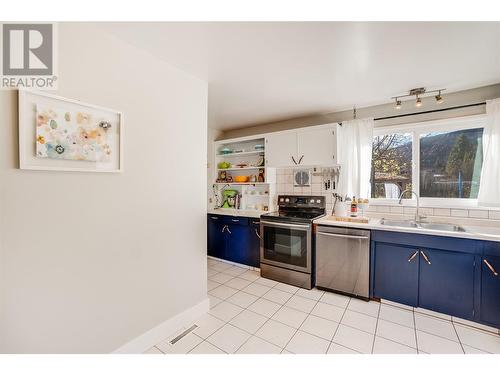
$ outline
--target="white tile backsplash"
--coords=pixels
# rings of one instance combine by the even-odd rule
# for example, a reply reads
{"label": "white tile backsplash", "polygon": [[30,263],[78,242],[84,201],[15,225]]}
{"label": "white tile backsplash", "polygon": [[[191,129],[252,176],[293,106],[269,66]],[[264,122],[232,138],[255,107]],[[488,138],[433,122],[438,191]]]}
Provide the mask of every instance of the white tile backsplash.
{"label": "white tile backsplash", "polygon": [[391,207],[389,206],[376,206],[376,212],[381,213],[390,213],[391,209],[390,211]]}
{"label": "white tile backsplash", "polygon": [[469,217],[476,218],[487,219],[488,217],[488,211],[486,210],[469,210]]}
{"label": "white tile backsplash", "polygon": [[490,210],[489,213],[489,219],[496,220],[500,220],[500,211],[494,211]]}
{"label": "white tile backsplash", "polygon": [[376,206],[370,205],[366,210],[365,208],[365,212],[375,212],[377,211]]}
{"label": "white tile backsplash", "polygon": [[451,209],[451,216],[454,217],[468,217],[468,210],[464,209]]}
{"label": "white tile backsplash", "polygon": [[390,208],[390,212],[393,214],[402,214],[404,213],[404,209],[403,206],[391,206]]}
{"label": "white tile backsplash", "polygon": [[[403,209],[403,213],[406,215],[415,215],[416,211],[416,208],[414,207],[404,207]],[[421,210],[419,213],[422,214]]]}
{"label": "white tile backsplash", "polygon": [[433,208],[423,207],[424,208],[419,208],[419,214],[423,216],[430,216],[434,215],[434,210]]}
{"label": "white tile backsplash", "polygon": [[312,183],[315,184],[321,184],[322,182],[322,177],[320,176],[313,175],[312,178]]}
{"label": "white tile backsplash", "polygon": [[434,208],[434,216],[450,216],[451,214],[451,210],[448,208]]}
{"label": "white tile backsplash", "polygon": [[312,192],[315,193],[321,193],[322,191],[322,187],[321,183],[313,183],[312,186]]}

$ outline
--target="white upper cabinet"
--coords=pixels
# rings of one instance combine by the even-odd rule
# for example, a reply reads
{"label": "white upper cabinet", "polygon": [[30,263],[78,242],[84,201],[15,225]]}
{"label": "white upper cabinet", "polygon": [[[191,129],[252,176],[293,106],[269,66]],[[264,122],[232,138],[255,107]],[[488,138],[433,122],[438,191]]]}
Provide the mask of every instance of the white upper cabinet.
{"label": "white upper cabinet", "polygon": [[303,130],[298,131],[297,136],[298,163],[300,160],[300,165],[309,166],[329,166],[337,164],[337,157],[336,153],[337,143],[336,141],[337,137],[337,126],[336,124],[329,127],[319,129]]}
{"label": "white upper cabinet", "polygon": [[278,132],[270,134],[266,136],[266,166],[275,168],[276,167],[315,166],[329,166],[337,164],[337,124],[332,124],[293,131]]}
{"label": "white upper cabinet", "polygon": [[266,135],[266,167],[280,167],[295,166],[294,159],[297,163],[297,132],[281,132],[277,133]]}

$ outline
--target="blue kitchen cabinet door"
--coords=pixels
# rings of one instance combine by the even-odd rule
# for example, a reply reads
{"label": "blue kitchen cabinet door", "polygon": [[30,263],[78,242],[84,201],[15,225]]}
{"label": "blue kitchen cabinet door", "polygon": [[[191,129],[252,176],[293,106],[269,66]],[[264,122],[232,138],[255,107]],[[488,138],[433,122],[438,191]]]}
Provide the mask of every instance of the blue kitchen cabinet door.
{"label": "blue kitchen cabinet door", "polygon": [[249,225],[229,224],[227,227],[227,238],[225,255],[225,259],[238,263],[243,264],[247,264],[249,255],[249,247],[251,239],[251,229]]}
{"label": "blue kitchen cabinet door", "polygon": [[247,261],[247,265],[254,267],[260,267],[260,220],[252,219],[250,226],[250,238]]}
{"label": "blue kitchen cabinet door", "polygon": [[225,258],[226,236],[225,224],[223,223],[223,219],[221,216],[210,215],[208,216],[207,243],[207,251],[208,255],[219,258],[223,259]]}
{"label": "blue kitchen cabinet door", "polygon": [[417,306],[418,298],[418,276],[419,268],[418,249],[406,246],[402,246],[379,242],[375,243],[374,277],[373,281],[374,285],[373,290],[374,297],[385,299],[411,306]]}
{"label": "blue kitchen cabinet door", "polygon": [[474,255],[470,254],[446,251],[434,249],[420,249],[419,259],[420,265],[418,306],[427,309],[471,320],[474,318]]}
{"label": "blue kitchen cabinet door", "polygon": [[500,327],[500,256],[495,256],[485,255],[481,260],[481,285],[480,308],[480,319],[483,323]]}

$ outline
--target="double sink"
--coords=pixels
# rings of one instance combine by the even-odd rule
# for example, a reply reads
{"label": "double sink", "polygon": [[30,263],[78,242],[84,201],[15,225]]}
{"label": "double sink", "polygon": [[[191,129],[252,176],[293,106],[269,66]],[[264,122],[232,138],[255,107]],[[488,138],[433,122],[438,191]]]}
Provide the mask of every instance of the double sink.
{"label": "double sink", "polygon": [[451,224],[445,223],[431,223],[419,222],[412,220],[393,220],[382,218],[380,224],[388,226],[400,227],[411,228],[432,230],[454,232],[465,232],[466,230],[462,227],[458,225]]}

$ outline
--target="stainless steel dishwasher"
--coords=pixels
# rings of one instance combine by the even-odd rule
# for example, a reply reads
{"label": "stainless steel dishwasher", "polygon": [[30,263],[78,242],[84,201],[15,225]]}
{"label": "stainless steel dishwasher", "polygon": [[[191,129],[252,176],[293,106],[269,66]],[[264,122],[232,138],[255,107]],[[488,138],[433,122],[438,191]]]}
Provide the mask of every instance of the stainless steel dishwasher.
{"label": "stainless steel dishwasher", "polygon": [[365,299],[369,299],[369,270],[370,248],[370,231],[350,228],[327,226],[318,226],[316,233],[316,286],[323,289],[340,292]]}

